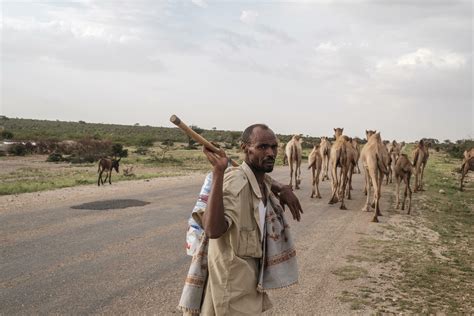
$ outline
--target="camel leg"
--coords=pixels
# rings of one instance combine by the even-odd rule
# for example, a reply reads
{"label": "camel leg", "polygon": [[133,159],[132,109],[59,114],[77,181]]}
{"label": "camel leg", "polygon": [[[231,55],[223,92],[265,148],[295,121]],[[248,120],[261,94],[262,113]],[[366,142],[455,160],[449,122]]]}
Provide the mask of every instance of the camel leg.
{"label": "camel leg", "polygon": [[319,178],[321,170],[319,168],[317,171],[316,179],[315,177],[316,181],[316,187],[317,193],[316,197],[320,199],[322,198],[320,194],[319,187]]}
{"label": "camel leg", "polygon": [[402,206],[401,210],[405,210],[405,206],[408,193],[408,186],[407,179],[407,175],[404,175],[403,180],[405,184],[404,196],[403,199]]}
{"label": "camel leg", "polygon": [[332,196],[329,202],[329,204],[333,204],[338,202],[338,199],[336,195],[338,187],[337,178],[337,166],[335,165],[333,166],[331,166],[332,187]]}
{"label": "camel leg", "polygon": [[295,187],[296,189],[300,189],[301,175],[301,161],[298,162],[298,159],[296,163],[295,178],[295,183],[296,183]]}
{"label": "camel leg", "polygon": [[347,210],[346,205],[345,207],[344,200],[345,192],[348,180],[347,172],[350,171],[345,168],[341,168],[342,178],[342,191],[340,197],[341,195],[341,204],[340,209],[343,210]]}
{"label": "camel leg", "polygon": [[383,216],[380,210],[380,202],[382,186],[384,174],[383,173],[379,171],[379,181],[378,194],[376,199],[375,200],[375,209],[377,213],[378,216]]}
{"label": "camel leg", "polygon": [[407,176],[407,180],[408,194],[409,194],[408,197],[409,198],[408,205],[408,210],[407,214],[410,214],[411,212],[412,193],[412,191],[410,185],[410,176],[412,175],[408,174]]}
{"label": "camel leg", "polygon": [[351,163],[351,166],[349,170],[348,179],[349,187],[347,197],[347,199],[351,200],[351,190],[353,190],[352,185],[352,177],[353,173],[355,170],[354,166]]}
{"label": "camel leg", "polygon": [[312,175],[312,192],[310,198],[313,198],[315,194],[315,186],[317,179],[315,177],[315,167],[313,166],[311,167]]}
{"label": "camel leg", "polygon": [[366,203],[364,207],[363,206],[362,211],[366,211],[369,212],[370,210],[369,199],[370,201],[370,179],[369,172],[367,168],[364,169],[365,183],[365,190],[367,198],[366,199]]}
{"label": "camel leg", "polygon": [[293,163],[290,158],[288,161],[288,163],[290,167],[290,181],[289,185],[292,189],[294,187],[292,186],[293,180]]}
{"label": "camel leg", "polygon": [[415,180],[414,193],[417,193],[419,188],[419,179],[420,167],[418,163],[415,168]]}
{"label": "camel leg", "polygon": [[[372,222],[379,222],[377,217],[379,214],[378,209],[377,211],[378,204],[377,206],[377,201],[379,193],[378,190],[380,186],[379,177],[375,170],[370,169],[369,171],[370,177],[372,181],[372,185],[374,190],[375,211],[374,216],[372,220]],[[368,195],[367,204],[369,200],[370,191],[370,187],[369,185],[368,191]]]}
{"label": "camel leg", "polygon": [[420,186],[420,191],[424,191],[423,184],[423,178],[425,166],[425,164],[423,164],[422,167],[421,171]]}
{"label": "camel leg", "polygon": [[[399,176],[396,176],[396,190],[397,194],[396,199],[396,209],[399,209],[400,203],[400,197],[399,199],[400,191],[400,184],[401,180]],[[402,210],[403,208],[405,206],[402,206]]]}

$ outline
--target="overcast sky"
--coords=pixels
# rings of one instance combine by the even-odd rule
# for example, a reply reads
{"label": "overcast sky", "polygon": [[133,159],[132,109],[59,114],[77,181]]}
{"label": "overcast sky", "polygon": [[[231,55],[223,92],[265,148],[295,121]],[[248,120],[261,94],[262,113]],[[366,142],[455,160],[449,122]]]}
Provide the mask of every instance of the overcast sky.
{"label": "overcast sky", "polygon": [[346,135],[363,137],[365,129],[380,129],[382,138],[412,141],[424,137],[453,140],[474,137],[473,82],[473,18],[472,1],[441,0],[303,1],[294,2],[252,1],[209,1],[205,0],[161,1],[7,1],[1,0],[1,97],[0,114],[10,117],[163,126],[172,126],[168,118],[175,113],[185,122],[209,129],[242,130],[248,125],[259,122],[267,123],[275,132],[285,134],[298,133],[314,136],[333,135],[333,127],[343,127]]}

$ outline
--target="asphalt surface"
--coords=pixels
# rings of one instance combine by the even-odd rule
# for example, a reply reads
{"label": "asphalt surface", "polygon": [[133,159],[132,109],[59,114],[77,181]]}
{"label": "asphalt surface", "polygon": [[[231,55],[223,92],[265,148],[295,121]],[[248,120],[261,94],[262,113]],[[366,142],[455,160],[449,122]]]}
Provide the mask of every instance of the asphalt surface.
{"label": "asphalt surface", "polygon": [[[30,206],[21,207],[0,212],[0,314],[6,315],[27,314],[48,314],[143,313],[166,314],[178,313],[176,308],[191,257],[185,254],[184,244],[188,218],[205,176],[195,176],[168,182],[164,185],[143,189],[135,189],[130,181],[126,193],[119,196],[87,199],[80,203],[73,198],[74,188],[68,191],[70,195],[59,201],[53,199]],[[339,290],[339,286],[330,271],[355,241],[355,236],[364,232],[371,218],[371,214],[361,212],[364,197],[362,193],[363,176],[354,174],[353,200],[346,202],[348,210],[344,211],[327,203],[330,197],[330,184],[327,180],[321,184],[320,188],[323,199],[310,199],[311,188],[309,171],[303,170],[302,189],[297,191],[305,212],[300,223],[290,222],[297,245],[298,258],[300,266],[300,285],[279,293],[272,294],[276,300],[274,313],[345,313],[345,307],[337,302],[334,292]],[[287,182],[289,175],[287,168],[279,167],[271,175],[280,181]]]}

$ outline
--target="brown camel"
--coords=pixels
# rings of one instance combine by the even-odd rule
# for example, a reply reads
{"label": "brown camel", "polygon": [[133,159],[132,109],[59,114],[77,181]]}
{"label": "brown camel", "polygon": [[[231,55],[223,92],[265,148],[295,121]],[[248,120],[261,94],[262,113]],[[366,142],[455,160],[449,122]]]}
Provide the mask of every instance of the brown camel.
{"label": "brown camel", "polygon": [[396,140],[393,140],[390,146],[389,154],[391,155],[391,170],[389,178],[389,182],[392,183],[393,181],[393,173],[395,168],[395,164],[397,160],[401,154],[403,148],[405,144],[404,142],[398,143],[397,144]]}
{"label": "brown camel", "polygon": [[288,163],[288,161],[285,148],[286,147],[286,143],[282,142],[279,142],[278,149],[279,155],[281,154],[283,158],[283,165],[287,165]]}
{"label": "brown camel", "polygon": [[320,153],[320,145],[314,145],[314,147],[308,157],[308,169],[312,169],[312,191],[311,198],[313,198],[314,197],[316,192],[317,192],[316,198],[321,198],[320,192],[319,189],[319,178],[322,167],[323,158],[322,157]]}
{"label": "brown camel", "polygon": [[302,152],[302,148],[301,144],[302,140],[300,135],[294,135],[291,140],[287,144],[285,150],[288,160],[288,164],[290,168],[290,186],[293,187],[293,174],[295,179],[295,189],[299,189],[299,186],[301,182],[301,168]]}
{"label": "brown camel", "polygon": [[424,191],[423,186],[423,176],[425,167],[429,157],[429,144],[425,144],[423,139],[418,142],[418,144],[413,152],[413,163],[415,167],[415,185],[414,192]]}
{"label": "brown camel", "polygon": [[[356,163],[356,167],[358,171],[358,174],[362,173],[361,172],[359,166],[360,150],[359,139],[357,138],[353,138],[351,143],[356,152],[356,157],[355,159]],[[355,169],[354,168],[354,173],[355,171]]]}
{"label": "brown camel", "polygon": [[[335,128],[335,141],[331,148],[330,161],[331,165],[332,191],[332,196],[328,204],[334,204],[341,201],[340,209],[347,209],[344,203],[345,190],[348,182],[350,183],[350,177],[355,164],[354,157],[354,152],[352,146],[349,142],[349,137],[342,135],[344,128]],[[338,168],[340,168],[340,174],[337,173]],[[350,189],[349,191],[349,200],[350,198]]]}
{"label": "brown camel", "polygon": [[329,180],[328,172],[329,166],[329,161],[331,149],[331,144],[330,140],[326,137],[321,137],[321,142],[319,148],[323,161],[323,166],[322,168],[323,172],[322,176],[321,181],[324,181],[325,179]]}
{"label": "brown camel", "polygon": [[[370,137],[376,133],[378,131],[374,130],[367,130],[365,131],[366,135],[366,140],[368,141]],[[367,188],[368,187],[364,186],[364,195],[367,195]]]}
{"label": "brown camel", "polygon": [[370,136],[367,143],[363,148],[361,152],[361,159],[365,173],[365,186],[367,193],[366,205],[364,206],[363,210],[370,211],[370,196],[371,182],[374,189],[374,199],[372,205],[375,209],[375,213],[372,222],[379,222],[377,217],[381,215],[380,208],[381,187],[384,174],[388,175],[388,168],[387,164],[388,160],[388,152],[383,144],[379,133],[375,133]]}
{"label": "brown camel", "polygon": [[405,184],[404,198],[403,199],[401,210],[404,210],[407,196],[407,192],[409,197],[408,206],[408,210],[407,214],[410,214],[411,210],[412,192],[410,185],[410,179],[413,172],[413,166],[409,160],[407,154],[400,154],[400,156],[398,157],[393,170],[395,176],[397,189],[397,195],[396,208],[398,209],[400,205],[400,184],[402,180]]}
{"label": "brown camel", "polygon": [[464,153],[464,157],[461,168],[461,174],[460,191],[463,191],[463,184],[464,178],[468,172],[469,171],[474,171],[474,148],[469,149],[471,150],[466,150]]}

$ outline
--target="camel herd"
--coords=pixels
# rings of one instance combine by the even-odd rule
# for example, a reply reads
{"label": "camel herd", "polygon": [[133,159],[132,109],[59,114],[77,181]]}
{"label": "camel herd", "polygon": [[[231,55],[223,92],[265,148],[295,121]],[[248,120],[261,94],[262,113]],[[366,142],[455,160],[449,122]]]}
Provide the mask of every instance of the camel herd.
{"label": "camel herd", "polygon": [[[428,161],[430,144],[422,140],[417,143],[412,153],[413,164],[407,154],[401,153],[406,143],[394,141],[383,141],[379,131],[371,130],[366,130],[366,138],[367,142],[360,151],[360,140],[343,135],[344,128],[334,128],[334,140],[333,144],[328,137],[321,137],[320,144],[315,144],[308,158],[308,167],[311,171],[312,177],[312,185],[311,198],[322,198],[319,188],[320,181],[329,180],[329,172],[331,176],[331,196],[328,204],[335,204],[340,202],[340,209],[347,209],[344,202],[345,198],[351,199],[352,181],[353,173],[360,173],[359,163],[360,159],[364,171],[365,181],[364,193],[368,196],[362,210],[369,211],[374,210],[373,222],[378,222],[378,218],[381,214],[380,207],[381,190],[384,177],[386,184],[395,182],[397,195],[396,202],[396,207],[404,210],[407,204],[407,214],[411,213],[412,190],[410,185],[411,175],[415,176],[415,183],[413,192],[423,191],[423,180],[424,170]],[[301,180],[302,137],[296,134],[285,146],[285,152],[284,165],[287,159],[290,170],[290,187],[294,181],[296,190],[300,188]],[[462,168],[461,191],[463,180],[469,170],[474,170],[474,149],[465,152]],[[403,198],[400,202],[400,188],[402,181],[405,186]]]}

